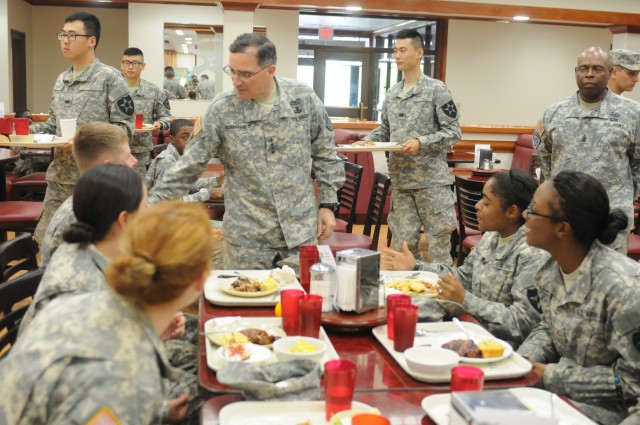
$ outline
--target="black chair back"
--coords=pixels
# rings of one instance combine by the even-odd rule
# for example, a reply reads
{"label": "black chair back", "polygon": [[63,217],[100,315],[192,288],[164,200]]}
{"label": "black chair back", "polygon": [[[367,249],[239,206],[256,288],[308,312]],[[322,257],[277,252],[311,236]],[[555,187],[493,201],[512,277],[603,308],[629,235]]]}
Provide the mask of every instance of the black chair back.
{"label": "black chair back", "polygon": [[[384,209],[391,181],[389,175],[379,172],[375,172],[374,181],[371,192],[363,234],[372,237],[371,245],[371,250],[377,250],[380,230],[383,220]],[[371,233],[373,225],[375,228],[372,236]]]}
{"label": "black chair back", "polygon": [[351,233],[356,217],[356,206],[361,182],[363,173],[363,167],[359,165],[348,162],[345,162],[345,183],[337,192],[339,206],[338,207],[337,215],[346,218],[347,226],[347,233]]}
{"label": "black chair back", "polygon": [[459,232],[459,240],[460,246],[458,260],[458,267],[462,264],[464,257],[462,243],[467,236],[465,229],[468,228],[480,231],[479,227],[475,205],[482,197],[482,192],[485,182],[466,179],[459,176],[455,176],[455,188],[457,201]]}
{"label": "black chair back", "polygon": [[19,271],[25,271],[34,270],[38,268],[36,256],[38,249],[37,244],[30,234],[26,233],[18,236],[13,239],[3,243],[0,246],[0,282],[5,282]]}

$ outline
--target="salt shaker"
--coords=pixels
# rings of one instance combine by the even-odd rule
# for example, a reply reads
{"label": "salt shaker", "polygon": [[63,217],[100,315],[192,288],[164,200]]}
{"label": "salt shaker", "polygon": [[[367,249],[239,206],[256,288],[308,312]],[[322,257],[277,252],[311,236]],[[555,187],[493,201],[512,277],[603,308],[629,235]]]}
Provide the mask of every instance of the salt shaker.
{"label": "salt shaker", "polygon": [[333,301],[336,285],[336,275],[335,268],[331,265],[323,263],[316,263],[310,267],[310,294],[322,296],[322,312],[328,312],[332,310]]}

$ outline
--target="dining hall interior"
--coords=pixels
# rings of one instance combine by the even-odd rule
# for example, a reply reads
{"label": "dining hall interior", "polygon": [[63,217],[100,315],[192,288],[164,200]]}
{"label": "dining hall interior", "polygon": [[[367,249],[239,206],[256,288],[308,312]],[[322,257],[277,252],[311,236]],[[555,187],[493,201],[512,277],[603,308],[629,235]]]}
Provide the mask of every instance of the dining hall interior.
{"label": "dining hall interior", "polygon": [[[538,186],[542,169],[535,143],[541,119],[550,105],[576,93],[577,57],[589,47],[640,52],[640,7],[635,0],[490,0],[408,0],[392,3],[379,0],[317,0],[315,5],[295,0],[0,0],[0,97],[6,117],[28,108],[35,123],[47,121],[55,79],[69,67],[56,38],[69,14],[86,11],[99,19],[103,30],[95,53],[101,62],[120,70],[124,49],[137,46],[144,54],[144,79],[162,88],[167,65],[176,69],[176,79],[184,86],[205,73],[213,80],[216,95],[233,89],[235,75],[222,72],[230,61],[229,45],[241,34],[254,32],[268,37],[277,48],[276,76],[303,81],[317,93],[331,120],[334,142],[347,178],[338,195],[336,231],[309,256],[271,270],[213,270],[199,288],[202,295],[180,309],[184,347],[177,343],[159,363],[185,361],[191,398],[184,422],[171,418],[174,407],[153,422],[237,425],[262,422],[286,425],[354,424],[435,425],[475,423],[488,414],[498,424],[515,423],[634,424],[638,417],[639,378],[621,378],[618,369],[634,374],[640,367],[640,331],[625,323],[634,321],[638,314],[620,306],[621,318],[607,322],[607,331],[628,336],[619,355],[619,340],[601,342],[591,322],[606,320],[599,312],[577,311],[590,325],[560,337],[566,344],[557,350],[577,350],[581,361],[599,350],[614,370],[563,385],[564,375],[547,371],[535,346],[547,341],[526,339],[547,312],[539,304],[544,297],[529,286],[517,294],[481,294],[507,304],[506,310],[473,294],[473,273],[480,275],[481,256],[501,255],[508,238],[489,249],[477,211],[488,190],[496,190],[501,174],[509,176],[509,187],[517,182],[528,201],[508,224],[521,226],[517,237],[525,238],[525,220],[547,218],[554,226],[560,210],[542,211],[530,182]],[[390,176],[390,149],[385,146],[354,146],[380,126],[386,92],[403,77],[394,59],[395,34],[401,29],[416,29],[426,41],[421,72],[447,84],[459,116],[460,136],[446,154],[455,204],[455,229],[451,234],[450,265],[430,268],[428,237],[420,230],[418,252],[401,259],[387,221],[394,189]],[[13,176],[4,167],[29,154],[51,162],[55,148],[20,151],[0,139],[0,180],[7,182],[0,190],[0,291],[12,284],[11,295],[0,296],[0,377],[16,341],[22,319],[46,270],[32,234],[43,207],[46,167],[33,175]],[[302,342],[305,332],[284,330],[294,297],[297,320],[324,278],[335,287],[338,272],[309,266],[324,262],[357,268],[357,308],[345,307],[349,300],[337,296],[327,310],[324,305],[316,329]],[[250,353],[257,363],[242,370],[228,352],[247,329],[272,339]],[[184,118],[198,126],[212,100],[169,99],[172,119]],[[333,368],[351,368],[349,403],[329,411],[337,373]],[[616,411],[591,410],[581,393],[591,380]],[[168,127],[152,131],[154,145],[149,164],[174,138]],[[87,423],[127,423],[106,407],[85,417]],[[224,198],[205,201],[208,218],[220,224],[225,212]],[[282,382],[273,384],[259,370],[281,364],[290,359],[307,362],[277,369]],[[471,339],[480,359],[459,350],[450,364],[445,364],[455,343]],[[640,230],[632,228],[626,256],[640,261]],[[512,403],[523,417],[497,409],[487,412],[474,410],[474,403],[497,403],[493,409]],[[7,402],[0,402],[0,423],[32,423],[7,412]],[[212,158],[201,177],[224,176],[220,160]],[[256,295],[238,294],[236,281],[245,280],[257,284]],[[456,298],[447,274],[474,297]],[[375,279],[364,278],[364,264],[377,264]],[[6,201],[25,208],[2,217]],[[398,348],[399,333],[411,333],[409,346]],[[623,97],[640,103],[640,89],[624,92]],[[638,275],[625,264],[624,285]],[[151,221],[158,212],[153,208],[137,212]],[[491,150],[490,164],[483,165],[480,149]],[[405,327],[396,326],[405,314],[416,318]],[[637,301],[625,285],[620,296]],[[187,35],[196,38],[194,44],[179,46]],[[43,414],[38,423],[59,423]],[[375,300],[363,301],[368,290],[375,292]],[[172,392],[164,399],[178,401],[181,395]],[[409,294],[413,310],[401,306]],[[494,269],[484,279],[502,278]],[[478,398],[462,392],[484,390]],[[571,184],[587,184],[571,174]],[[637,222],[640,204],[635,204],[634,226]],[[506,330],[515,319],[519,331]],[[195,212],[190,225],[201,224]],[[142,416],[140,405],[129,409]],[[314,185],[319,204],[322,190]],[[47,405],[64,404],[53,398]],[[470,376],[480,370],[482,380]],[[452,293],[443,301],[443,289]],[[288,343],[297,343],[295,355]]]}

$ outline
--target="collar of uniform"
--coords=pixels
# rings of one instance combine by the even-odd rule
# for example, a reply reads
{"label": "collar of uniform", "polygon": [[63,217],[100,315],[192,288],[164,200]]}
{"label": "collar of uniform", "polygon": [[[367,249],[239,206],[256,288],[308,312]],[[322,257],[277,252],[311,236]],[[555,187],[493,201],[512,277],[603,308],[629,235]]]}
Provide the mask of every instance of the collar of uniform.
{"label": "collar of uniform", "polygon": [[108,264],[110,260],[104,255],[100,252],[94,244],[89,244],[87,248],[88,255],[100,271],[104,273]]}
{"label": "collar of uniform", "polygon": [[92,73],[97,64],[101,63],[98,58],[95,58],[88,66],[85,71],[80,74],[77,78],[73,79],[73,65],[68,69],[64,77],[64,81],[68,83],[76,81],[80,82],[81,81],[87,81]]}
{"label": "collar of uniform", "polygon": [[421,73],[417,82],[415,86],[410,89],[407,93],[403,94],[402,91],[405,82],[404,79],[397,86],[398,90],[395,97],[403,98],[407,98],[412,96],[423,91],[423,87],[427,82],[427,76],[423,73]]}
{"label": "collar of uniform", "polygon": [[[522,244],[523,240],[525,237],[525,226],[523,225],[517,230],[513,236],[506,245],[499,250],[496,256],[496,260],[502,260],[506,257],[512,254],[518,245]],[[494,252],[497,248],[499,242],[500,236],[497,232],[492,232],[492,238],[489,249]]]}
{"label": "collar of uniform", "polygon": [[[581,303],[588,298],[591,291],[591,272],[593,260],[598,254],[600,251],[600,247],[598,246],[598,242],[594,242],[590,249],[577,270],[578,274],[576,281],[576,285],[570,288],[564,287],[565,294],[562,302],[558,305],[563,305],[569,303]],[[564,280],[559,265],[557,265],[559,280],[564,286]]]}
{"label": "collar of uniform", "polygon": [[567,112],[567,117],[573,117],[580,118],[584,116],[601,118],[605,119],[609,119],[609,107],[612,96],[617,96],[607,88],[606,89],[607,93],[598,107],[591,111],[585,114],[580,105],[579,92],[578,90],[572,100],[574,100],[571,104],[571,109]]}
{"label": "collar of uniform", "polygon": [[[278,77],[275,77],[276,89],[276,100],[270,114],[275,114],[279,117],[290,117],[296,115],[290,105],[282,101],[281,88],[282,90],[281,81]],[[243,110],[243,114],[247,122],[262,121],[265,116],[262,107],[256,102],[252,100],[244,101],[239,100],[241,106]]]}

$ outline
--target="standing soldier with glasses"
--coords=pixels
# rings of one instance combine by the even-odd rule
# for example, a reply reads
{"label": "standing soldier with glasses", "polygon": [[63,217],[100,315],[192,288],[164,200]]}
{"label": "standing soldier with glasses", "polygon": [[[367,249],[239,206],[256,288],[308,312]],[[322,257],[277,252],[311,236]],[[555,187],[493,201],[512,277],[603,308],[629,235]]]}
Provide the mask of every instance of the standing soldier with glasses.
{"label": "standing soldier with glasses", "polygon": [[[107,122],[121,126],[130,140],[133,133],[133,121],[134,105],[127,86],[120,72],[114,68],[103,64],[96,58],[95,51],[100,39],[100,23],[97,17],[88,13],[80,12],[67,16],[62,31],[56,36],[60,42],[63,56],[72,63],[71,67],[58,76],[54,88],[47,122],[32,124],[31,133],[45,133],[61,135],[59,119],[77,119],[77,128],[88,122],[95,121]],[[62,202],[72,194],[79,173],[71,152],[72,143],[55,149],[54,160],[48,168],[46,177],[48,185],[45,196],[43,210],[35,234],[36,239],[40,242],[53,215]]]}
{"label": "standing soldier with glasses", "polygon": [[[139,48],[132,47],[125,49],[121,63],[121,69],[133,98],[136,114],[143,114],[143,123],[153,125],[153,130],[168,130],[172,120],[169,102],[163,90],[157,86],[141,78],[141,74],[145,67],[143,52]],[[131,146],[131,153],[138,160],[135,168],[143,178],[146,174],[146,164],[150,159],[149,154],[153,148],[152,133],[148,131],[134,134]]]}
{"label": "standing soldier with glasses", "polygon": [[562,171],[582,171],[596,178],[604,186],[611,203],[611,208],[619,208],[627,215],[628,225],[610,246],[626,256],[629,234],[634,221],[634,189],[640,182],[640,103],[616,95],[606,86],[610,76],[611,61],[608,54],[599,47],[591,47],[580,54],[575,69],[575,76],[578,88],[578,92],[550,106],[536,126],[533,136],[533,145],[540,158],[542,176],[546,181]]}

